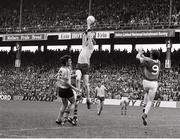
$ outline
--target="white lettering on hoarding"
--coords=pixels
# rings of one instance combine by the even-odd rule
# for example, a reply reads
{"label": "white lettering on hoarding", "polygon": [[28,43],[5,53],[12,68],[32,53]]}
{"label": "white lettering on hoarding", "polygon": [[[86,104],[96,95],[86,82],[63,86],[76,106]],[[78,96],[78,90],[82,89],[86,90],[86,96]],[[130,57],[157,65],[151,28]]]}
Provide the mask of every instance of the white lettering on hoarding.
{"label": "white lettering on hoarding", "polygon": [[21,36],[21,40],[30,40],[30,36],[26,35],[22,35],[24,36]]}
{"label": "white lettering on hoarding", "polygon": [[43,36],[41,35],[32,35],[32,40],[42,40]]}
{"label": "white lettering on hoarding", "polygon": [[108,32],[96,32],[96,38],[99,39],[106,39],[110,38],[110,33]]}
{"label": "white lettering on hoarding", "polygon": [[133,31],[135,32],[131,31],[133,32],[115,32],[115,37],[120,37],[120,38],[124,37],[128,38],[126,37],[135,37],[133,38],[140,37],[163,37],[174,36],[174,32],[170,31],[172,32],[168,31]]}
{"label": "white lettering on hoarding", "polygon": [[4,41],[25,41],[40,40],[46,40],[47,39],[47,35],[45,34],[16,34],[12,35],[4,35],[3,40]]}
{"label": "white lettering on hoarding", "polygon": [[11,100],[11,96],[9,95],[0,95],[0,100]]}
{"label": "white lettering on hoarding", "polygon": [[20,36],[5,36],[5,38],[4,36],[5,40],[10,41],[15,41],[20,39]]}
{"label": "white lettering on hoarding", "polygon": [[[176,103],[178,102],[173,101],[175,102],[165,101],[153,101],[152,106],[153,107],[158,107],[173,108],[177,108],[177,104]],[[121,100],[119,99],[105,99],[104,104],[107,105],[120,105]],[[143,100],[129,100],[128,105],[131,106],[143,106],[144,104]],[[84,98],[82,102],[83,104],[86,103],[86,98]],[[93,102],[95,102],[94,100]]]}
{"label": "white lettering on hoarding", "polygon": [[82,34],[84,33],[80,32],[78,33],[72,33],[72,39],[82,39]]}
{"label": "white lettering on hoarding", "polygon": [[58,39],[59,37],[59,40],[66,40],[71,39],[71,33],[59,33],[58,37],[59,35]]}

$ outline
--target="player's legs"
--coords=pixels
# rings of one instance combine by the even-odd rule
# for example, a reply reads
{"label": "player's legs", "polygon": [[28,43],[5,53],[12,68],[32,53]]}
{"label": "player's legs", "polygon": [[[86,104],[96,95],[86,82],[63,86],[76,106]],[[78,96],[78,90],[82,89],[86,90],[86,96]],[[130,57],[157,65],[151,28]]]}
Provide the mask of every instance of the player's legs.
{"label": "player's legs", "polygon": [[69,108],[69,104],[65,110],[64,115],[64,119],[68,119],[68,117],[70,113]]}
{"label": "player's legs", "polygon": [[[74,96],[75,97],[71,99],[76,99],[75,100],[74,106],[74,110],[71,111],[72,108],[70,108],[71,104],[70,102],[64,113],[64,116],[65,122],[68,121],[72,124],[75,125],[77,124],[77,119],[78,121],[77,116],[78,103],[77,98],[77,93],[74,91],[73,90]],[[72,115],[73,114],[73,118],[71,117],[70,116],[70,110]],[[72,123],[73,121],[74,119],[74,123]],[[70,99],[72,98],[68,98]],[[73,111],[73,113],[71,112]]]}
{"label": "player's legs", "polygon": [[104,100],[102,101],[101,102],[101,110],[100,108],[101,112],[102,112],[104,104]]}
{"label": "player's legs", "polygon": [[155,93],[157,92],[153,92],[155,91],[150,89],[147,95],[148,99],[145,109],[145,112],[143,112],[147,115],[152,105],[153,99],[154,101]]}
{"label": "player's legs", "polygon": [[147,104],[148,100],[148,90],[145,90],[144,94],[145,92],[144,97],[144,101],[143,112],[145,112],[145,108]]}
{"label": "player's legs", "polygon": [[76,100],[75,102],[75,97],[74,96],[69,98],[68,99],[70,103],[69,106],[69,111],[71,115],[74,111],[75,105]]}
{"label": "player's legs", "polygon": [[90,99],[90,94],[89,81],[89,76],[90,75],[86,74],[84,76],[84,82],[87,95],[86,93],[87,100],[88,99]]}
{"label": "player's legs", "polygon": [[[75,114],[74,113],[75,110],[76,100],[74,96],[69,98],[68,99],[70,103],[69,106],[69,115]],[[77,123],[73,121],[75,120],[70,116],[67,118],[67,122],[68,120],[71,124],[75,126],[76,124]]]}
{"label": "player's legs", "polygon": [[144,92],[144,100],[143,113],[145,110],[145,108],[147,104],[148,100],[149,84],[149,81],[145,80],[143,80],[143,84],[142,82],[143,86]]}
{"label": "player's legs", "polygon": [[125,101],[125,109],[124,107],[125,111],[125,115],[127,115],[127,107],[129,103],[129,100],[126,96]]}
{"label": "player's legs", "polygon": [[97,115],[99,115],[100,111],[100,100],[98,98],[97,103]]}
{"label": "player's legs", "polygon": [[124,99],[121,103],[121,115],[124,115],[125,105]]}
{"label": "player's legs", "polygon": [[124,114],[127,115],[127,108],[128,102],[125,101],[124,110]]}
{"label": "player's legs", "polygon": [[73,124],[76,125],[77,125],[78,117],[77,119],[78,106],[78,96],[76,92],[74,91],[75,100],[75,104],[73,114]]}
{"label": "player's legs", "polygon": [[100,115],[102,113],[104,102],[104,100],[101,100],[100,103]]}
{"label": "player's legs", "polygon": [[66,107],[67,109],[68,104],[68,100],[66,98],[62,98],[62,104],[60,108],[58,116],[56,120],[57,125],[58,124],[62,124],[63,119],[61,118],[63,118],[63,114],[64,114]]}
{"label": "player's legs", "polygon": [[147,95],[148,100],[147,103],[145,107],[145,109],[144,113],[142,117],[143,121],[143,123],[146,127],[147,124],[147,120],[146,122],[147,116],[151,108],[153,100],[154,100],[155,94],[157,92],[155,92],[150,89]]}
{"label": "player's legs", "polygon": [[82,76],[85,76],[83,77],[85,88],[86,93],[87,103],[86,101],[88,109],[90,109],[91,102],[90,101],[90,94],[89,81],[89,76],[90,75],[86,74]]}
{"label": "player's legs", "polygon": [[77,70],[76,75],[76,89],[77,87],[80,91],[81,85],[81,79],[82,75],[81,70]]}
{"label": "player's legs", "polygon": [[75,123],[77,124],[78,118],[78,114],[77,116],[78,112],[77,114],[78,110],[78,104],[76,100],[74,111],[74,117],[73,118]]}
{"label": "player's legs", "polygon": [[148,91],[146,98],[147,96],[147,102],[143,116],[142,117],[144,126],[145,125],[147,125],[147,123],[146,119],[150,109],[151,109],[152,103],[155,97],[156,92],[158,87],[158,83],[156,82],[151,81],[147,81],[146,85],[145,83],[145,88],[149,88],[149,93]]}

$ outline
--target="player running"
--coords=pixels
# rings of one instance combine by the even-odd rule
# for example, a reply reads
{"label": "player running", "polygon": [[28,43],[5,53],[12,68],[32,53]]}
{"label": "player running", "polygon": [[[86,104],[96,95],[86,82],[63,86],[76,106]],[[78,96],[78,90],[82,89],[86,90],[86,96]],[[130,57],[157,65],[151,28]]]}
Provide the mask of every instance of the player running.
{"label": "player running", "polygon": [[152,50],[151,52],[151,56],[149,57],[144,56],[143,54],[143,50],[141,49],[139,49],[136,58],[139,59],[143,66],[144,79],[143,80],[143,87],[145,92],[144,96],[144,100],[145,108],[143,112],[142,119],[143,119],[143,123],[146,127],[147,123],[147,116],[152,104],[152,102],[154,99],[156,92],[158,88],[158,80],[160,69],[160,61],[158,60],[160,56],[160,55],[159,51],[155,50]]}
{"label": "player running", "polygon": [[101,111],[102,113],[105,98],[105,91],[107,91],[106,87],[99,82],[97,87],[95,89],[95,95],[98,100],[97,101],[97,115],[99,115],[100,117]]}
{"label": "player running", "polygon": [[86,92],[86,96],[87,100],[86,99],[87,107],[89,110],[90,108],[91,103],[90,100],[90,95],[89,80],[89,76],[90,60],[91,56],[94,50],[94,46],[96,42],[95,41],[93,37],[94,37],[94,35],[89,29],[87,30],[83,33],[82,40],[82,49],[78,57],[78,68],[79,70],[77,74],[78,74],[77,79],[77,87],[80,91],[80,84],[81,78],[83,75],[83,80],[85,87]]}
{"label": "player running", "polygon": [[62,125],[64,124],[64,121],[63,116],[66,109],[68,105],[68,101],[70,102],[69,109],[71,114],[73,112],[75,105],[75,99],[74,95],[73,90],[78,91],[78,89],[71,85],[71,72],[69,68],[69,64],[70,65],[72,61],[71,62],[71,57],[68,55],[64,55],[66,56],[61,57],[60,61],[61,61],[62,66],[59,70],[55,77],[57,77],[56,81],[57,79],[56,85],[58,88],[58,92],[59,98],[60,96],[62,100],[62,104],[56,121],[57,124]]}

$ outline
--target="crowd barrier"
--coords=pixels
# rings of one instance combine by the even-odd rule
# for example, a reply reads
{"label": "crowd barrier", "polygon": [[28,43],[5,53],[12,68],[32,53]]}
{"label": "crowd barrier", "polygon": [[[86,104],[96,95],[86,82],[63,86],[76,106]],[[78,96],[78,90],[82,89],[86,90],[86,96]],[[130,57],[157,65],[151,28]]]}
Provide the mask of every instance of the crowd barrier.
{"label": "crowd barrier", "polygon": [[[154,101],[153,100],[152,107],[157,107],[172,108],[180,108],[180,102],[172,101]],[[120,105],[122,102],[122,100],[116,99],[105,99],[104,104],[107,105]],[[129,100],[128,105],[129,106],[143,106],[144,104],[143,100]],[[82,102],[84,105],[86,102],[86,98],[84,98]],[[95,101],[91,101],[95,103],[97,100],[93,100]]]}
{"label": "crowd barrier", "polygon": [[[8,101],[12,100],[29,101],[39,101],[56,102],[61,102],[61,99],[55,96],[29,96],[25,95],[23,96],[19,95],[15,96],[11,96],[6,94],[0,94],[0,100],[4,100]],[[180,102],[172,101],[153,101],[152,107],[156,107],[173,108],[180,108]],[[107,105],[120,105],[122,101],[123,100],[117,99],[105,99],[104,104]],[[129,100],[128,105],[129,106],[143,106],[144,103],[143,100]],[[82,98],[84,99],[80,100],[80,103],[85,104],[86,102],[86,98]],[[96,98],[92,98],[91,101],[94,104],[96,104],[97,100]]]}
{"label": "crowd barrier", "polygon": [[23,95],[25,96],[16,95],[18,96],[13,96],[13,100],[17,100],[28,101],[43,101],[52,102],[58,98],[55,96],[43,96],[39,95],[33,96]]}

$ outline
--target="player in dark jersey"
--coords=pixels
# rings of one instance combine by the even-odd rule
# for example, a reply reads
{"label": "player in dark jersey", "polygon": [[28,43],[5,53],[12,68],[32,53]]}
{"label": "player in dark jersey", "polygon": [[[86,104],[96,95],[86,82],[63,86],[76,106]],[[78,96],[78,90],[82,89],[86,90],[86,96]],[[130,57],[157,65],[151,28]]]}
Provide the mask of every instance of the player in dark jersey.
{"label": "player in dark jersey", "polygon": [[145,94],[144,95],[144,102],[145,106],[142,117],[143,121],[143,123],[146,127],[147,123],[147,116],[152,104],[152,102],[154,99],[156,92],[158,88],[158,80],[160,69],[160,61],[158,60],[160,56],[159,51],[155,50],[152,50],[151,52],[151,56],[149,57],[144,56],[143,54],[143,50],[141,49],[139,49],[138,53],[136,57],[136,58],[140,60],[140,61],[143,66],[144,79],[143,80],[143,86]]}

